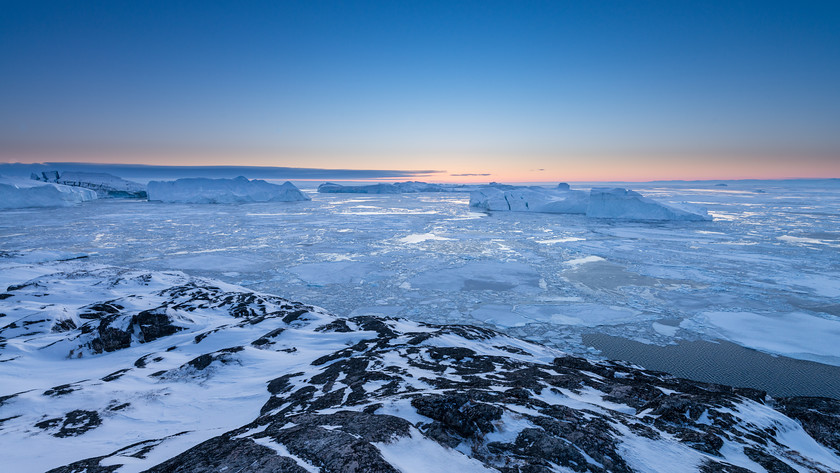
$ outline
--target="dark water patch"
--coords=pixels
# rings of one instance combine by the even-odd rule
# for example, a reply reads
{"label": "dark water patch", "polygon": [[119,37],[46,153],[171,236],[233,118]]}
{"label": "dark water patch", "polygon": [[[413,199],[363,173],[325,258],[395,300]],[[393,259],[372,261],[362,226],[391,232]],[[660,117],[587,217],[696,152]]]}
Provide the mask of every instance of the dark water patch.
{"label": "dark water patch", "polygon": [[585,344],[599,349],[605,358],[627,361],[652,370],[668,372],[676,376],[700,381],[760,389],[773,396],[812,396],[840,398],[840,367],[763,353],[728,342],[684,341],[675,345],[663,346],[651,345],[605,334],[583,334],[582,339]]}

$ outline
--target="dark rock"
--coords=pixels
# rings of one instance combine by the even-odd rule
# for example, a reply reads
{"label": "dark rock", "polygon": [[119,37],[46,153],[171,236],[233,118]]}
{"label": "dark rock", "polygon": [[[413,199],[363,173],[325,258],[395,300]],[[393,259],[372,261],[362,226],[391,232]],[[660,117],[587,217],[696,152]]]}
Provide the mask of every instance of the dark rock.
{"label": "dark rock", "polygon": [[52,433],[53,436],[61,438],[64,437],[77,436],[97,427],[102,423],[101,419],[97,411],[75,410],[68,413],[62,418],[46,419],[35,424],[36,427],[46,430],[52,430],[58,427],[58,431]]}
{"label": "dark rock", "polygon": [[840,456],[840,400],[817,397],[791,397],[775,399],[776,408],[786,415],[800,422],[806,432],[820,443],[832,449]]}
{"label": "dark rock", "polygon": [[149,469],[144,473],[216,473],[221,471],[259,473],[308,473],[305,469],[298,465],[296,461],[288,457],[280,456],[273,449],[258,444],[249,438],[235,439],[226,435],[208,440],[167,461]]}
{"label": "dark rock", "polygon": [[440,422],[442,426],[465,438],[473,438],[495,430],[492,422],[501,418],[503,410],[497,406],[472,401],[468,396],[456,392],[455,394],[418,396],[411,400],[411,404],[420,414]]}
{"label": "dark rock", "polygon": [[171,320],[166,314],[162,314],[154,311],[142,311],[133,318],[132,323],[138,327],[142,335],[142,342],[149,342],[165,336],[171,335],[184,328],[173,325]]}

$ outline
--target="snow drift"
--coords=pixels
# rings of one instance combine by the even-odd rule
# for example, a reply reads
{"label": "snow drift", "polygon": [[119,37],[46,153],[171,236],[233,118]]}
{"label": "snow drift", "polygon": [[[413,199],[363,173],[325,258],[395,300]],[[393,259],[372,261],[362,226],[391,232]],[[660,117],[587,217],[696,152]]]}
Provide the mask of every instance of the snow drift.
{"label": "snow drift", "polygon": [[123,179],[113,175],[105,173],[79,172],[71,172],[45,171],[31,174],[31,179],[38,181],[54,183],[76,187],[80,187],[94,190],[99,198],[147,198],[145,185]]}
{"label": "snow drift", "polygon": [[307,201],[311,199],[301,192],[298,188],[288,181],[281,185],[272,184],[262,180],[250,180],[241,176],[234,179],[223,179],[189,178],[172,181],[149,181],[147,188],[149,200],[177,203],[234,203]]}
{"label": "snow drift", "polygon": [[589,192],[569,189],[568,185],[563,183],[552,189],[537,186],[521,187],[493,185],[472,191],[470,195],[470,207],[493,211],[524,211],[567,214],[581,214],[594,218],[667,221],[674,220],[692,221],[711,220],[706,211],[686,204],[667,204],[645,197],[634,191],[621,188],[593,188]]}
{"label": "snow drift", "polygon": [[0,208],[56,207],[70,206],[77,203],[96,199],[97,195],[95,191],[87,189],[51,183],[46,183],[23,179],[7,178],[0,175]]}
{"label": "snow drift", "polygon": [[397,194],[408,193],[431,192],[450,192],[450,188],[437,184],[432,184],[416,181],[407,181],[409,182],[387,183],[381,183],[369,185],[347,186],[329,182],[320,185],[318,188],[318,193],[356,193],[379,194]]}

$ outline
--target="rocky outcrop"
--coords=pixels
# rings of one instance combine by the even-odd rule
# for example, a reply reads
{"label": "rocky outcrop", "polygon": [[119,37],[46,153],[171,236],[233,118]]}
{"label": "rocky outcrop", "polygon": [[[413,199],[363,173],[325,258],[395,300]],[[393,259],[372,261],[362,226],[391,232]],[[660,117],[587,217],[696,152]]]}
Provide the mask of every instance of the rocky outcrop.
{"label": "rocky outcrop", "polygon": [[[3,333],[13,342],[0,350],[8,369],[35,364],[24,353],[87,346],[82,358],[58,359],[65,370],[78,370],[80,381],[51,384],[39,390],[18,389],[0,398],[0,441],[15,442],[17,432],[27,432],[26,446],[37,445],[41,435],[73,445],[75,456],[54,467],[56,472],[110,472],[123,463],[152,472],[273,471],[405,472],[407,462],[419,471],[495,471],[507,473],[566,471],[595,473],[665,471],[677,460],[683,469],[703,472],[788,471],[834,472],[840,469],[838,442],[840,401],[826,398],[772,398],[760,391],[692,381],[622,363],[577,358],[483,328],[454,325],[439,326],[374,316],[340,318],[315,307],[183,275],[100,269],[50,275],[9,289],[15,295],[0,302],[21,323],[29,317],[42,321],[23,332],[11,329]],[[49,295],[53,294],[67,309],[69,295],[77,298],[78,327],[52,331]],[[171,415],[200,406],[207,419],[185,418],[195,426],[166,431],[173,418],[160,423],[156,413],[169,404]],[[97,300],[72,291],[73,287],[100,287]],[[124,447],[103,456],[115,443]],[[104,362],[109,371],[94,374]]]}

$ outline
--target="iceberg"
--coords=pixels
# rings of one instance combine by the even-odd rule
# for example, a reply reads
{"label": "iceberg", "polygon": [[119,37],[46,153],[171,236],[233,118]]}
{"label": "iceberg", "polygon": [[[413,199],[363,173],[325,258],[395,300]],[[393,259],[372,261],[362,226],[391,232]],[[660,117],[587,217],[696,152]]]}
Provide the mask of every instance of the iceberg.
{"label": "iceberg", "polygon": [[491,183],[492,185],[470,192],[470,207],[490,211],[517,211],[566,214],[580,214],[595,218],[635,220],[668,221],[678,220],[687,221],[712,220],[706,211],[686,204],[665,204],[643,196],[635,191],[619,188],[594,188],[589,191],[572,190],[563,182],[555,188],[548,188],[536,186],[509,186]]}
{"label": "iceberg", "polygon": [[0,176],[0,208],[10,209],[15,208],[44,207],[63,207],[73,205],[77,203],[96,199],[97,195],[95,191],[89,189],[22,179],[11,178]]}
{"label": "iceberg", "polygon": [[415,181],[406,181],[408,182],[386,183],[381,183],[369,185],[347,186],[329,182],[320,185],[318,188],[318,193],[355,193],[378,194],[397,194],[408,193],[431,192],[451,192],[451,188],[441,185]]}
{"label": "iceberg", "polygon": [[147,193],[144,185],[134,182],[106,173],[84,172],[72,172],[45,171],[38,173],[32,173],[30,178],[34,180],[90,189],[94,190],[99,198],[147,198]]}
{"label": "iceberg", "polygon": [[586,212],[587,217],[634,220],[681,221],[695,221],[712,220],[705,210],[684,204],[680,205],[674,204],[665,204],[643,196],[635,191],[619,188],[594,188],[590,190],[589,203]]}
{"label": "iceberg", "polygon": [[312,200],[300,191],[295,185],[288,181],[281,185],[272,184],[258,179],[250,180],[241,176],[233,179],[184,178],[173,181],[150,181],[147,186],[148,197],[149,201],[158,201],[174,203],[234,203],[307,201]]}
{"label": "iceberg", "polygon": [[588,202],[588,194],[583,191],[549,189],[538,187],[516,187],[509,189],[494,186],[480,189],[470,192],[470,207],[486,210],[517,211],[526,211],[550,213],[577,214],[585,214]]}

